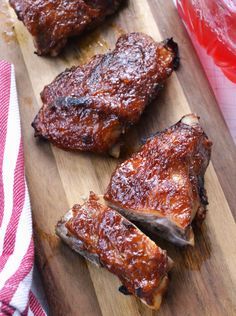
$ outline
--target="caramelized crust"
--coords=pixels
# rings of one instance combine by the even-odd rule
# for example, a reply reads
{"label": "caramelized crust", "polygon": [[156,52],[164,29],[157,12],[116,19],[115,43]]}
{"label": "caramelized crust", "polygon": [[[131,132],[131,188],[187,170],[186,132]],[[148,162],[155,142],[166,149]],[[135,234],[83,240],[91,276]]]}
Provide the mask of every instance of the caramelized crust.
{"label": "caramelized crust", "polygon": [[[165,238],[181,243],[181,240],[177,240],[178,234],[183,243],[193,242],[191,228],[191,223],[197,213],[199,219],[203,220],[205,215],[207,200],[203,184],[204,184],[203,178],[209,162],[212,144],[208,139],[199,124],[196,116],[192,115],[188,115],[176,124],[151,138],[145,143],[137,153],[117,167],[111,178],[111,180],[104,197],[109,203],[109,204],[125,214],[128,218],[148,224],[149,228],[154,227],[161,230]],[[176,234],[176,240],[173,239]]]}
{"label": "caramelized crust", "polygon": [[72,210],[70,219],[63,220],[57,224],[57,232],[61,237],[60,228],[64,222],[67,230],[67,236],[73,237],[81,242],[83,251],[88,252],[91,260],[92,256],[96,257],[97,263],[106,268],[111,272],[118,276],[123,285],[122,291],[130,294],[134,294],[151,307],[158,308],[161,300],[160,298],[167,286],[168,259],[165,251],[162,250],[130,222],[114,210],[98,203],[97,198],[94,194],[91,194],[89,200],[82,205],[75,205]]}
{"label": "caramelized crust", "polygon": [[107,152],[118,140],[121,134],[131,125],[138,121],[146,105],[155,97],[165,81],[172,72],[178,61],[177,52],[177,46],[171,39],[158,44],[150,37],[141,33],[132,33],[121,36],[117,42],[115,49],[107,54],[94,56],[88,64],[67,70],[61,74],[50,84],[44,88],[41,97],[44,104],[33,122],[36,136],[42,136],[61,148],[75,150],[87,150],[102,153]]}
{"label": "caramelized crust", "polygon": [[94,1],[86,0],[17,0],[10,0],[9,2],[16,12],[18,18],[22,21],[34,38],[35,47],[36,47],[38,55],[44,55],[49,54],[53,56],[58,55],[61,50],[66,44],[68,37],[79,35],[87,29],[94,27],[98,24],[108,15],[112,14],[118,7],[123,0],[98,0]]}

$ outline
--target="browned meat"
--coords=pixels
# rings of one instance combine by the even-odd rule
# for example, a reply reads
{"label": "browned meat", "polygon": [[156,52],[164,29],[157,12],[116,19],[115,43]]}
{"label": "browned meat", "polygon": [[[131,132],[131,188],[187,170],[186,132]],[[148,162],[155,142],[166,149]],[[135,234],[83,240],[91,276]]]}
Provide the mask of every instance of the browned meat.
{"label": "browned meat", "polygon": [[155,97],[165,81],[178,63],[177,46],[171,39],[158,44],[150,37],[141,33],[131,33],[120,37],[114,50],[104,55],[95,55],[88,64],[80,67],[74,67],[61,73],[50,85],[46,86],[41,94],[43,106],[34,120],[35,135],[44,137],[55,145],[64,149],[90,151],[102,153],[109,151],[112,146],[116,144],[121,134],[131,125],[138,121],[146,105]]}
{"label": "browned meat", "polygon": [[61,50],[66,44],[68,37],[79,35],[87,29],[94,27],[98,24],[108,15],[112,14],[118,7],[123,0],[52,0],[8,0],[15,11],[18,17],[24,24],[32,35],[34,39],[34,43],[37,50],[37,55],[44,55],[49,54],[53,56],[58,55]]}
{"label": "browned meat", "polygon": [[96,195],[91,192],[89,200],[82,205],[75,205],[58,223],[56,229],[57,234],[74,250],[82,255],[86,258],[99,266],[105,267],[111,272],[118,276],[123,285],[120,287],[120,291],[125,294],[132,294],[138,297],[143,302],[153,309],[158,309],[161,303],[162,296],[167,287],[168,280],[167,273],[171,266],[172,262],[167,256],[165,251],[161,249],[135,226],[116,211],[99,203]]}
{"label": "browned meat", "polygon": [[119,166],[112,175],[111,180],[104,197],[110,206],[116,209],[130,219],[138,222],[147,228],[156,231],[165,238],[179,245],[194,244],[194,239],[191,224],[195,216],[200,222],[205,218],[207,199],[206,193],[204,187],[204,175],[209,162],[212,144],[209,140],[199,124],[198,118],[195,115],[191,114],[183,117],[178,123],[149,139],[147,141],[138,152]]}

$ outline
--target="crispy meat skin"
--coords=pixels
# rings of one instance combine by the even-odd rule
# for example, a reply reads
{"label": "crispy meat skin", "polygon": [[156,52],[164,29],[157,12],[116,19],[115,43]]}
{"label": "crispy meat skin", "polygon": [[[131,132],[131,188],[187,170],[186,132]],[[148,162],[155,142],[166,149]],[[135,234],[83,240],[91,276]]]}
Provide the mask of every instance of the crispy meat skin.
{"label": "crispy meat skin", "polygon": [[16,12],[18,17],[25,25],[34,38],[34,42],[37,50],[37,54],[42,55],[50,54],[50,55],[54,56],[58,55],[61,50],[65,45],[68,37],[79,35],[85,30],[93,27],[103,20],[108,15],[112,14],[118,7],[123,0],[97,0],[95,1],[89,0],[15,0],[10,0],[9,2]]}
{"label": "crispy meat skin", "polygon": [[198,122],[198,118],[195,115],[191,114],[182,118],[178,123],[149,139],[146,142],[137,153],[117,167],[112,176],[104,198],[113,207],[124,213],[126,217],[140,222],[150,229],[154,227],[162,233],[164,237],[179,244],[184,244],[193,243],[193,237],[191,229],[191,223],[196,215],[199,220],[203,220],[205,216],[207,201],[203,179],[210,157],[212,143],[208,139]]}
{"label": "crispy meat skin", "polygon": [[171,39],[158,44],[150,37],[141,33],[131,33],[122,36],[118,39],[115,49],[107,54],[94,56],[88,64],[66,70],[57,77],[52,83],[45,87],[41,95],[43,106],[34,120],[35,135],[44,137],[57,146],[69,150],[85,150],[103,153],[108,151],[118,140],[127,127],[138,121],[145,107],[157,94],[160,88],[176,66],[177,54],[177,46]]}
{"label": "crispy meat skin", "polygon": [[[168,267],[168,258],[165,251],[162,250],[136,227],[117,212],[99,203],[95,194],[91,193],[89,200],[82,205],[75,205],[72,209],[70,218],[62,219],[58,224],[56,230],[58,235],[64,239],[68,244],[69,242],[65,238],[65,232],[63,237],[63,228],[67,230],[67,238],[75,238],[76,241],[71,241],[71,247],[79,252],[88,253],[85,257],[107,269],[111,272],[118,276],[127,292],[135,295],[151,307],[156,308],[160,306],[155,305],[157,295],[161,296],[164,289],[159,287],[164,279],[166,288]],[[80,241],[81,244],[79,251],[77,246]]]}

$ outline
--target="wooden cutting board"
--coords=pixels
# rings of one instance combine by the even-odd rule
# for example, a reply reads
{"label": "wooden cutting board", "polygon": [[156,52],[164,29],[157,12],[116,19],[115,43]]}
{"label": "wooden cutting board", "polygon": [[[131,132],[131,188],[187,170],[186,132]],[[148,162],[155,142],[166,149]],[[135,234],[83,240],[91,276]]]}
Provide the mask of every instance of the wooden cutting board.
{"label": "wooden cutting board", "polygon": [[[234,219],[236,215],[236,150],[195,53],[171,0],[158,0],[154,1],[132,0],[114,16],[108,19],[95,31],[70,42],[63,54],[57,58],[48,58],[35,56],[31,38],[21,22],[17,21],[14,12],[8,9],[5,0],[1,2],[0,56],[15,64],[23,134],[27,177],[33,212],[37,262],[41,271],[52,315],[83,315],[126,316],[173,315],[177,316],[188,315],[205,315],[209,316],[236,315],[236,228]],[[65,152],[50,145],[46,142],[38,141],[33,137],[33,130],[30,125],[41,104],[39,93],[58,74],[67,67],[86,62],[96,53],[102,53],[113,47],[118,35],[128,31],[143,31],[158,41],[171,36],[180,44],[181,67],[170,79],[156,101],[147,108],[139,124],[132,129],[127,137],[127,151],[130,152],[140,141],[141,137],[145,137],[178,121],[183,115],[193,111],[201,117],[201,124],[214,143],[212,159],[206,174],[206,186],[210,203],[207,218],[201,229],[196,232],[196,244],[194,248],[178,248],[163,240],[158,241],[159,245],[167,250],[169,255],[175,262],[168,293],[159,312],[151,311],[133,297],[124,296],[118,292],[119,281],[107,271],[95,267],[61,243],[54,233],[54,228],[57,221],[81,196],[87,196],[90,190],[99,194],[103,193],[109,181],[110,175],[119,161],[108,157],[102,157],[87,153],[75,153]]]}

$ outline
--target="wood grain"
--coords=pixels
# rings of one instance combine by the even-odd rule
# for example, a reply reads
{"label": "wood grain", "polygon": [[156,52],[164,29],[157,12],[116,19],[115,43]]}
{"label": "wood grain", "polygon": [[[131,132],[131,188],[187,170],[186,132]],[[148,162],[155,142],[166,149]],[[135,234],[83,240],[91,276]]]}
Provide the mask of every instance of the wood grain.
{"label": "wood grain", "polygon": [[[236,177],[235,172],[236,151],[208,84],[185,32],[170,1],[158,1],[132,0],[116,15],[108,20],[95,31],[71,42],[59,58],[41,58],[35,55],[31,38],[22,24],[17,21],[13,12],[9,11],[14,20],[16,37],[7,40],[4,34],[0,43],[1,57],[15,64],[24,142],[27,178],[30,192],[35,227],[36,253],[40,269],[42,273],[52,315],[99,315],[112,316],[157,315],[157,312],[151,311],[134,298],[124,296],[117,291],[120,282],[105,270],[96,268],[74,253],[60,242],[53,232],[57,221],[71,205],[77,202],[81,196],[87,196],[89,191],[93,190],[98,194],[104,192],[112,172],[117,163],[115,159],[83,153],[71,153],[62,151],[44,142],[36,141],[33,137],[33,131],[30,125],[41,104],[39,94],[45,84],[49,83],[55,76],[67,67],[86,62],[93,54],[104,52],[113,47],[117,38],[121,33],[129,31],[143,31],[159,41],[165,37],[172,36],[179,42],[182,64],[180,70],[169,79],[168,83],[155,102],[148,107],[138,125],[132,129],[127,137],[127,148],[133,148],[139,144],[141,137],[145,137],[174,123],[184,114],[194,111],[200,115],[203,127],[214,143],[213,158],[206,175],[206,185],[210,203],[207,218],[202,228],[196,232],[196,247],[180,249],[162,240],[157,240],[158,244],[166,249],[175,262],[168,293],[158,315],[232,315],[236,314],[235,292],[236,288],[236,230],[233,214],[236,215],[235,206]],[[6,20],[1,26],[1,35],[11,26],[6,7],[2,7],[0,17]]]}

